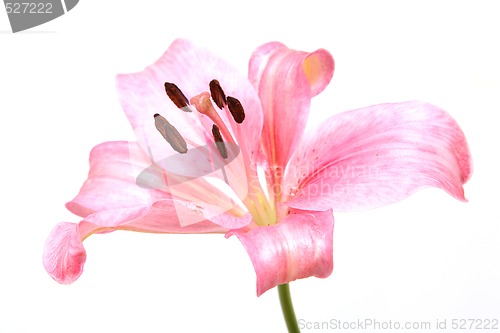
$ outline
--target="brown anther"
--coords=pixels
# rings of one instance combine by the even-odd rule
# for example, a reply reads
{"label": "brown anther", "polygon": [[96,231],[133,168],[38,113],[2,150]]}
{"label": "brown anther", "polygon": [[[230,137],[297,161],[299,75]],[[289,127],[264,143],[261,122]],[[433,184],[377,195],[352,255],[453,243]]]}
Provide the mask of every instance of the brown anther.
{"label": "brown anther", "polygon": [[192,111],[189,107],[189,102],[185,95],[182,92],[175,84],[167,82],[164,83],[166,93],[173,103],[180,109],[186,112],[192,112]]}
{"label": "brown anther", "polygon": [[217,106],[222,110],[225,104],[227,104],[225,94],[217,80],[213,79],[209,84],[211,96]]}
{"label": "brown anther", "polygon": [[234,98],[235,97],[228,96],[227,98],[227,102],[229,110],[230,111],[233,118],[238,124],[240,124],[244,121],[245,117],[245,115],[243,107],[238,99]]}
{"label": "brown anther", "polygon": [[174,150],[182,154],[186,153],[188,151],[186,142],[174,126],[169,123],[164,117],[156,113],[154,116],[155,121],[155,125],[157,129]]}
{"label": "brown anther", "polygon": [[218,127],[214,124],[212,128],[212,133],[218,150],[222,157],[225,159],[228,157],[227,150],[222,138],[221,134]]}

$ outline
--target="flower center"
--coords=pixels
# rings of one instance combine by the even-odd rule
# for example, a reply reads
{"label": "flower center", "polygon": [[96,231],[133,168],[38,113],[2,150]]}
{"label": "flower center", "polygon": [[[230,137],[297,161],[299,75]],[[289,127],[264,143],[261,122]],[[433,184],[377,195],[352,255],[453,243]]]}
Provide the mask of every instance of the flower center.
{"label": "flower center", "polygon": [[[210,161],[222,158],[225,162],[219,165],[225,183],[236,195],[252,216],[256,224],[264,226],[276,223],[276,210],[269,200],[262,188],[257,175],[257,170],[251,170],[252,161],[247,161],[245,154],[239,154],[240,150],[230,128],[215,108],[213,102],[221,110],[226,111],[227,119],[234,119],[233,126],[239,126],[245,121],[245,112],[242,104],[236,97],[226,96],[219,82],[214,79],[209,84],[210,93],[203,92],[189,99],[183,93],[174,83],[165,82],[165,92],[176,107],[185,112],[193,112],[192,105],[201,114],[209,119],[197,117],[206,132],[205,136],[208,146],[215,146],[218,157],[211,156]],[[187,138],[183,138],[180,132],[164,117],[159,114],[154,114],[156,129],[177,153],[188,154],[188,143],[196,148],[196,144],[191,143]],[[213,193],[211,198],[208,202],[213,201]],[[212,141],[208,143],[210,136]],[[206,121],[211,121],[210,125]],[[210,191],[206,192],[210,196]]]}

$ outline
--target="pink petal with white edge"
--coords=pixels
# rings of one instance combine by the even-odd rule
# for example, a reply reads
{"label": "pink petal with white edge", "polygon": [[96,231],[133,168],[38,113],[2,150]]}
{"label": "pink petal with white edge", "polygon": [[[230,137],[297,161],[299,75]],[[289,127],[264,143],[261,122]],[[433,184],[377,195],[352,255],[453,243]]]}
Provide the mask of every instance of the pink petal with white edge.
{"label": "pink petal with white edge", "polygon": [[88,216],[78,224],[64,222],[57,225],[52,231],[45,245],[43,260],[44,266],[53,279],[62,284],[71,284],[81,276],[86,258],[86,253],[82,241],[94,233],[104,233],[117,230],[126,230],[153,233],[224,233],[227,229],[206,221],[184,227],[181,227],[177,217],[179,213],[185,218],[199,219],[196,212],[188,208],[180,212],[179,207],[172,200],[166,199],[156,203],[151,207],[139,207],[135,209],[117,209],[98,212]]}
{"label": "pink petal with white edge", "polygon": [[[262,125],[262,113],[258,97],[248,80],[245,76],[227,63],[207,50],[185,40],[178,39],[174,41],[165,53],[155,63],[140,73],[117,75],[117,88],[122,106],[139,139],[141,146],[152,154],[154,160],[158,161],[170,155],[175,153],[158,132],[154,124],[153,115],[160,112],[180,133],[189,142],[193,142],[198,145],[205,145],[204,129],[198,122],[197,115],[179,110],[170,100],[165,93],[164,82],[176,83],[188,100],[201,93],[209,91],[209,82],[216,78],[227,96],[232,96],[238,99],[244,107],[246,115],[245,120],[235,134],[237,140],[243,151],[253,154],[257,153]],[[220,112],[221,116],[226,119],[225,112]]]}
{"label": "pink petal with white edge", "polygon": [[286,176],[288,203],[291,207],[320,210],[331,208],[335,211],[350,211],[377,207],[398,201],[425,187],[431,186],[441,188],[457,199],[465,201],[463,185],[469,178],[472,170],[470,154],[464,134],[449,114],[435,106],[421,102],[413,101],[393,104],[382,104],[339,114],[327,120],[305,139],[291,160]]}
{"label": "pink petal with white edge", "polygon": [[264,114],[264,122],[262,139],[264,148],[270,164],[284,167],[301,139],[308,117],[311,98],[319,93],[325,88],[332,78],[334,69],[334,60],[328,51],[322,49],[309,53],[292,50],[280,43],[275,42],[261,45],[252,55],[249,66],[249,78],[259,94]]}
{"label": "pink petal with white edge", "polygon": [[287,283],[295,280],[312,276],[323,278],[328,277],[333,269],[333,228],[334,222],[332,210],[323,212],[303,211],[295,211],[288,215],[278,224],[266,227],[259,227],[249,230],[243,229],[230,231],[226,236],[236,235],[242,243],[250,257],[257,275],[257,296],[278,285]]}

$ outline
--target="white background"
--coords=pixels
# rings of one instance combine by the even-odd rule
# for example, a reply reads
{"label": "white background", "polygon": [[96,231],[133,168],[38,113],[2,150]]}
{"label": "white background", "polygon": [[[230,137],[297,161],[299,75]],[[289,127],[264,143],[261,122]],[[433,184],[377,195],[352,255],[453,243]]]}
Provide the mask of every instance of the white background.
{"label": "white background", "polygon": [[379,103],[421,99],[445,108],[461,125],[469,141],[474,160],[474,175],[465,188],[469,203],[460,203],[438,189],[424,190],[402,202],[372,211],[335,215],[334,250],[335,272],[327,279],[308,278],[290,284],[298,318],[308,321],[351,320],[369,318],[380,321],[427,321],[446,320],[450,328],[452,318],[500,319],[500,251],[499,174],[500,53],[497,47],[500,25],[494,1],[344,1],[139,1],[82,1],[69,13],[53,21],[22,33],[11,34],[6,12],[0,9],[0,178],[0,332],[103,332],[285,332],[276,289],[255,297],[255,275],[250,260],[236,238],[225,239],[220,235],[154,235],[123,232],[93,236],[84,242],[88,256],[84,274],[74,285],[60,286],[47,275],[41,262],[43,245],[52,227],[60,221],[78,222],[63,206],[76,195],[88,172],[88,153],[95,144],[111,140],[135,140],[119,105],[114,84],[115,74],[139,71],[156,60],[176,37],[185,37],[209,47],[246,73],[248,59],[255,46],[276,39],[295,49],[311,51],[321,47],[328,49],[336,59],[336,70],[331,85],[314,102],[312,112],[316,121],[341,111]]}

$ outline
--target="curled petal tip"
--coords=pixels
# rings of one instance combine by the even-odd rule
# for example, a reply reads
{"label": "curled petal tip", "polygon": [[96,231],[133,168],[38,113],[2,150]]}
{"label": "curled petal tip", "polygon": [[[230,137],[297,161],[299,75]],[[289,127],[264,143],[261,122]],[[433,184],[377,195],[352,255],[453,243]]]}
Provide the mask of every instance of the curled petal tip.
{"label": "curled petal tip", "polygon": [[79,231],[78,224],[64,222],[57,225],[50,234],[45,245],[43,259],[43,263],[48,273],[53,279],[62,284],[71,284],[79,278],[83,271],[83,267],[86,260],[86,252],[83,246]]}
{"label": "curled petal tip", "polygon": [[270,158],[269,162],[280,167],[285,167],[289,159],[299,143],[303,135],[309,113],[312,98],[324,90],[332,78],[334,70],[334,60],[330,53],[322,48],[310,53],[293,50],[279,43],[268,43],[258,48],[252,55],[249,65],[249,79],[258,93],[261,101],[264,121],[261,139],[261,144],[265,154]]}
{"label": "curled petal tip", "polygon": [[304,60],[302,65],[307,78],[310,84],[312,96],[316,96],[324,90],[331,80],[333,76],[334,70],[334,60],[332,56],[327,50],[323,49],[318,49],[318,50],[309,54]]}

